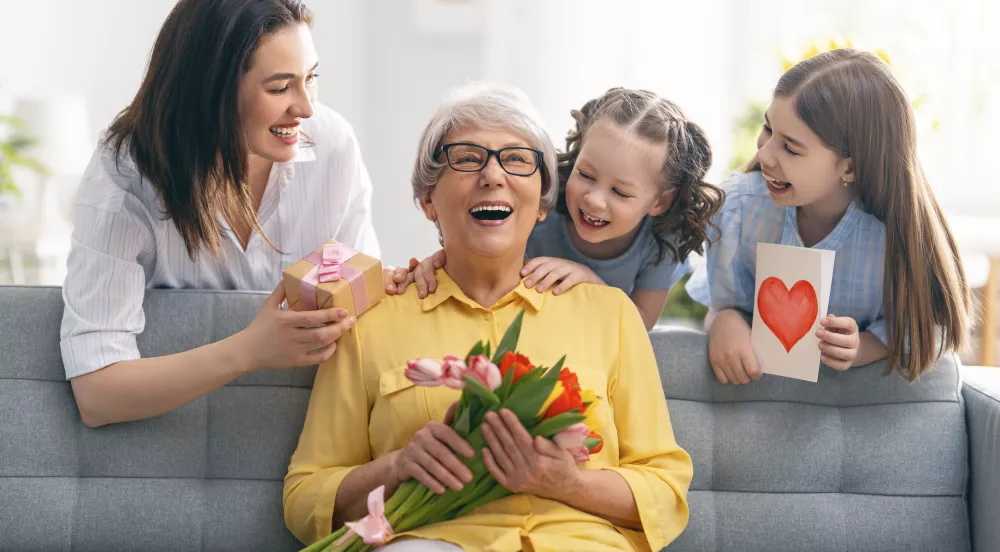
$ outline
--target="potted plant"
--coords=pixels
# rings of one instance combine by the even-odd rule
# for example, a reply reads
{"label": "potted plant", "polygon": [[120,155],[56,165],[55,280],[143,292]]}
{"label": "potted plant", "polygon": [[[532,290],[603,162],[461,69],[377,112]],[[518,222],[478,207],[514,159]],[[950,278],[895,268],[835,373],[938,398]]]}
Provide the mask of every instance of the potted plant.
{"label": "potted plant", "polygon": [[35,144],[35,140],[23,133],[23,122],[16,117],[0,115],[0,197],[7,195],[20,199],[21,193],[12,176],[12,168],[18,166],[26,167],[40,174],[45,174],[45,168],[36,160],[23,153]]}

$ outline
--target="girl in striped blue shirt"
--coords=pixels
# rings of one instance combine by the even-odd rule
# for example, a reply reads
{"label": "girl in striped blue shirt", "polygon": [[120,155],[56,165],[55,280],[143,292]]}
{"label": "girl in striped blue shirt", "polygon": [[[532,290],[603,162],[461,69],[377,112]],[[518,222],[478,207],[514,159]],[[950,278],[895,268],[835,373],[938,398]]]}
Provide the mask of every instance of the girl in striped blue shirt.
{"label": "girl in striped blue shirt", "polygon": [[943,351],[960,349],[967,337],[971,297],[953,239],[917,159],[914,117],[909,101],[888,65],[870,53],[839,49],[801,62],[780,78],[758,139],[758,153],[743,173],[726,182],[726,203],[716,219],[721,237],[709,247],[707,267],[695,273],[687,288],[693,298],[709,305],[709,359],[719,382],[747,383],[762,376],[750,342],[750,316],[753,310],[757,242],[837,250],[828,314],[817,333],[823,363],[839,371],[888,358],[887,370],[900,372],[910,382],[929,369]]}

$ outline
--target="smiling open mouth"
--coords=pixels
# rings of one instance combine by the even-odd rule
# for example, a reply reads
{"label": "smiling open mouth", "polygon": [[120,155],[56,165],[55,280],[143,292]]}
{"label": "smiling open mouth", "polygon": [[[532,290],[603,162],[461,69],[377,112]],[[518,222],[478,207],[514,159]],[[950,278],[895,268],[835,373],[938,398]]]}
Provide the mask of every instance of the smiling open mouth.
{"label": "smiling open mouth", "polygon": [[507,219],[512,213],[512,209],[508,206],[496,205],[491,206],[480,206],[474,207],[468,211],[476,220],[483,221],[499,221]]}
{"label": "smiling open mouth", "polygon": [[289,138],[297,136],[299,133],[299,126],[273,126],[269,127],[269,131],[276,136],[283,138]]}
{"label": "smiling open mouth", "polygon": [[590,215],[581,209],[580,212],[581,216],[584,221],[592,226],[597,227],[602,227],[607,225],[610,222]]}
{"label": "smiling open mouth", "polygon": [[776,179],[769,176],[765,175],[765,178],[770,188],[775,191],[784,191],[790,188],[791,184],[787,182]]}

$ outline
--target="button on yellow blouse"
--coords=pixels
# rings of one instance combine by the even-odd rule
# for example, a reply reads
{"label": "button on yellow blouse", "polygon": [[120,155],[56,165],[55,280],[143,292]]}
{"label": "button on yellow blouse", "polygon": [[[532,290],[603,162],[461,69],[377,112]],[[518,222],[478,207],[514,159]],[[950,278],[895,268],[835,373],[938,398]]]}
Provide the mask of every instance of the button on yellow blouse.
{"label": "button on yellow blouse", "polygon": [[659,550],[677,537],[688,523],[686,497],[692,474],[691,458],[675,441],[652,348],[640,316],[626,295],[614,287],[581,284],[560,295],[540,294],[522,285],[487,309],[469,299],[443,270],[437,271],[438,291],[421,301],[413,285],[403,296],[389,296],[359,319],[351,332],[340,339],[334,358],[318,370],[302,434],[285,479],[283,498],[286,524],[297,538],[309,544],[331,533],[334,504],[339,485],[352,469],[403,447],[414,433],[433,420],[442,420],[449,405],[459,397],[458,391],[443,387],[428,388],[415,386],[403,376],[407,360],[423,357],[463,356],[476,341],[487,338],[495,345],[519,310],[526,309],[518,350],[537,365],[551,366],[565,353],[567,366],[577,373],[582,387],[594,390],[601,400],[597,412],[605,447],[582,468],[614,470],[626,480],[635,497],[644,531],[631,531],[561,503],[529,495],[515,495],[487,504],[456,520],[417,529],[403,535],[451,542],[467,550],[514,551],[527,545],[536,550]]}

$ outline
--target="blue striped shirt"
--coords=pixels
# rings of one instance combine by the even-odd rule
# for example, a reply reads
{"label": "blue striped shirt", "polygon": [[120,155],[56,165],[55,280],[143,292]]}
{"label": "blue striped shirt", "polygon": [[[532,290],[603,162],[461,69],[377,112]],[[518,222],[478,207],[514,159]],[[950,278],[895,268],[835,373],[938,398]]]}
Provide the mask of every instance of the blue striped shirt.
{"label": "blue striped shirt", "polygon": [[61,329],[61,351],[67,379],[83,375],[117,362],[139,358],[135,337],[144,330],[145,321],[142,304],[146,287],[271,291],[280,280],[282,270],[331,238],[377,257],[380,251],[371,221],[371,184],[352,128],[337,112],[317,103],[312,117],[302,122],[302,129],[316,145],[301,148],[294,161],[273,164],[258,212],[260,228],[280,251],[272,250],[258,233],[252,234],[245,252],[223,219],[227,235],[220,248],[221,261],[203,248],[195,263],[189,258],[183,239],[172,221],[163,219],[164,207],[152,185],[141,176],[124,150],[117,170],[113,150],[99,146],[85,172],[76,201],[74,230],[63,294],[65,305]]}
{"label": "blue striped shirt", "polygon": [[[770,243],[803,247],[803,242],[798,232],[796,207],[781,207],[770,198],[765,180],[760,172],[733,175],[724,185],[727,194],[725,204],[714,220],[721,233],[713,235],[713,244],[708,248],[707,263],[696,270],[686,285],[686,290],[692,298],[717,310],[733,308],[749,313],[753,311],[757,243]],[[887,343],[887,331],[882,307],[886,233],[884,224],[852,202],[833,231],[813,248],[837,251],[828,312],[834,315],[851,317],[858,323],[860,330],[872,333],[883,342]]]}

